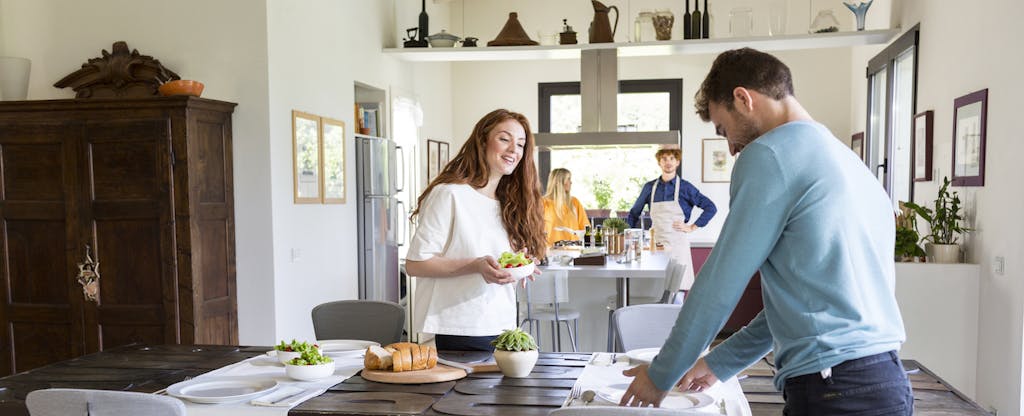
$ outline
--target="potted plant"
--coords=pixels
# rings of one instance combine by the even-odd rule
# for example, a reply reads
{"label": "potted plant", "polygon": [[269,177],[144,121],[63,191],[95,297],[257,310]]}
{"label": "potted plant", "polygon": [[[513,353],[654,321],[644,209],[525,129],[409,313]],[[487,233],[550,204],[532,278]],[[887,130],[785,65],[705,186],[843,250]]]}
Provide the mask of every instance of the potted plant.
{"label": "potted plant", "polygon": [[900,204],[901,215],[897,216],[896,225],[895,255],[897,261],[908,262],[916,261],[925,256],[925,252],[918,244],[920,237],[916,227],[916,215],[911,208],[901,201]]}
{"label": "potted plant", "polygon": [[606,181],[602,180],[594,180],[591,184],[591,189],[598,209],[587,210],[588,215],[592,218],[603,218],[608,217],[610,213],[611,201],[613,194],[612,186]]}
{"label": "potted plant", "polygon": [[950,183],[948,177],[944,177],[944,181],[934,202],[934,209],[927,208],[911,202],[904,203],[929,223],[929,234],[922,239],[931,242],[925,246],[930,253],[934,262],[939,263],[958,263],[960,258],[959,236],[971,230],[962,226],[963,216],[961,212],[961,203],[956,192],[949,192],[948,187]]}
{"label": "potted plant", "polygon": [[495,347],[494,357],[499,368],[506,377],[525,377],[530,374],[538,359],[539,354],[537,345],[533,337],[528,333],[517,328],[503,331],[496,339],[491,342]]}

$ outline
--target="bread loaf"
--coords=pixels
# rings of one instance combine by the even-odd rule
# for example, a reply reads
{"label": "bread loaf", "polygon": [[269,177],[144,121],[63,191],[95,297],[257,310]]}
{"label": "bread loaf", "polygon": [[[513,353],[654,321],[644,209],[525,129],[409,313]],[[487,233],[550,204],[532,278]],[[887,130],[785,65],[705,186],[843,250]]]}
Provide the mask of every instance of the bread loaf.
{"label": "bread loaf", "polygon": [[399,342],[382,347],[372,346],[367,348],[364,360],[364,367],[369,370],[381,370],[399,372],[421,370],[434,368],[437,363],[437,351],[435,347],[406,342]]}

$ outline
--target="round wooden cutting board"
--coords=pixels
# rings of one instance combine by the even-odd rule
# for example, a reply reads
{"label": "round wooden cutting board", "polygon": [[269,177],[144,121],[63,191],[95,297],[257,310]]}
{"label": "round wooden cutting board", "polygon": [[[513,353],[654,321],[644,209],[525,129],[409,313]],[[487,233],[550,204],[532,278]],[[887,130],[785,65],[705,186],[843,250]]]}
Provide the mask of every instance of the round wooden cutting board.
{"label": "round wooden cutting board", "polygon": [[464,370],[441,365],[437,365],[431,369],[400,372],[362,369],[361,377],[367,380],[384,383],[401,384],[417,384],[441,382],[456,380],[466,377],[468,373]]}

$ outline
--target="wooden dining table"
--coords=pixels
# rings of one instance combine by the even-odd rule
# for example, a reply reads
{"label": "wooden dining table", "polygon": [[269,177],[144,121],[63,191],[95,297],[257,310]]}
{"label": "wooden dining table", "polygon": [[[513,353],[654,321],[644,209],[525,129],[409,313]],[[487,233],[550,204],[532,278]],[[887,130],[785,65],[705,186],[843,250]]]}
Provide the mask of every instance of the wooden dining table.
{"label": "wooden dining table", "polygon": [[[428,415],[491,415],[526,416],[545,415],[562,405],[587,363],[591,353],[542,353],[537,366],[529,377],[520,379],[504,378],[498,373],[474,373],[461,380],[427,384],[385,384],[365,380],[355,375],[331,387],[323,394],[308,400],[289,410],[288,415],[366,415],[389,414]],[[28,415],[24,400],[29,391],[47,388],[78,388],[129,391],[152,393],[161,391],[170,385],[265,353],[272,347],[189,345],[128,345],[52,364],[6,377],[0,378],[0,415]],[[920,364],[910,360],[904,360],[915,391],[915,415],[991,415]],[[771,368],[756,364],[742,373],[740,383],[754,416],[781,415],[782,397],[771,384]]]}

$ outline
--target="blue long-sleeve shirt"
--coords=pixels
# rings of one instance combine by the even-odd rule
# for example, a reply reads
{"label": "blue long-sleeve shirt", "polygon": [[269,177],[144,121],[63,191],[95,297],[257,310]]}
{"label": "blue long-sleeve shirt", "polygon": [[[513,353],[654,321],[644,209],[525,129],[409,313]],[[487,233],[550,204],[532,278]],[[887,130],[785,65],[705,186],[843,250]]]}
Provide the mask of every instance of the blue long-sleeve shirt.
{"label": "blue long-sleeve shirt", "polygon": [[676,176],[672,181],[662,181],[660,177],[644,184],[640,194],[630,211],[627,220],[631,228],[639,228],[640,220],[644,207],[650,204],[652,188],[657,181],[658,185],[657,190],[654,196],[654,202],[660,202],[672,200],[675,194],[675,188],[678,183],[680,187],[678,201],[684,215],[684,221],[689,222],[692,210],[694,206],[700,207],[703,212],[694,224],[700,227],[704,227],[713,218],[717,211],[715,204],[698,190],[693,184]]}
{"label": "blue long-sleeve shirt", "polygon": [[821,371],[848,360],[898,349],[906,337],[894,292],[894,217],[891,204],[882,187],[863,163],[822,125],[809,121],[789,122],[761,136],[742,151],[735,164],[730,188],[730,210],[717,243],[699,274],[668,338],[647,372],[657,387],[668,391],[694,363],[730,315],[753,273],[760,268],[764,309],[748,325],[711,351],[705,358],[710,370],[722,381],[738,373],[774,348],[777,371],[773,384],[781,391],[787,378]]}

